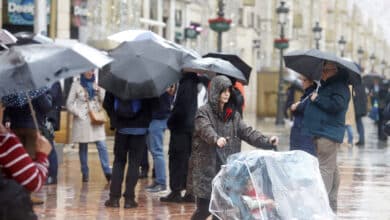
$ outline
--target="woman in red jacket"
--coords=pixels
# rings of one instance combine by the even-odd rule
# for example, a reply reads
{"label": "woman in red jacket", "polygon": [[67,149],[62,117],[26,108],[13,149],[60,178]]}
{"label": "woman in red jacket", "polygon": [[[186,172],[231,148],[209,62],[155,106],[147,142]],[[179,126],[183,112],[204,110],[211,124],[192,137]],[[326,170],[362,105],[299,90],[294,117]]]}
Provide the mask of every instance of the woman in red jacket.
{"label": "woman in red jacket", "polygon": [[[47,177],[49,164],[47,156],[51,149],[51,146],[47,139],[39,134],[36,143],[36,157],[34,161],[29,156],[17,137],[7,129],[0,123],[0,164],[1,172],[8,178],[13,179],[27,189],[28,191],[35,192],[39,190],[45,182]],[[0,122],[3,120],[3,112],[4,108],[0,102]]]}

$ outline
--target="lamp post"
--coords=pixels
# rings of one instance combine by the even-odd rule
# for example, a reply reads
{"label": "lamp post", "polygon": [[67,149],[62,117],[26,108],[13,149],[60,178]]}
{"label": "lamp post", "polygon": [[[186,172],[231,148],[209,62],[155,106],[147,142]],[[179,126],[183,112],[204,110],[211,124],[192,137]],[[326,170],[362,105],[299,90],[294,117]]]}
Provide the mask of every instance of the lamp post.
{"label": "lamp post", "polygon": [[319,22],[316,22],[315,26],[312,29],[312,30],[314,34],[314,38],[316,42],[316,49],[318,49],[319,51],[320,47],[319,42],[321,39],[321,37],[322,27],[320,27]]}
{"label": "lamp post", "polygon": [[371,68],[371,72],[374,72],[374,68],[376,57],[374,53],[372,53],[370,57],[369,56]]}
{"label": "lamp post", "polygon": [[279,78],[278,89],[277,106],[276,125],[283,125],[284,123],[284,113],[283,113],[285,101],[284,100],[285,93],[283,89],[283,50],[287,48],[288,48],[288,41],[289,40],[285,39],[284,27],[287,21],[287,16],[289,12],[289,8],[285,6],[285,2],[281,0],[280,5],[276,10],[277,15],[278,13],[278,23],[280,24],[281,28],[280,35],[280,39],[275,39],[274,43],[276,48],[280,49],[280,61]]}
{"label": "lamp post", "polygon": [[338,42],[340,48],[341,56],[342,57],[344,57],[345,46],[347,42],[346,41],[344,38],[344,36],[341,36],[340,40]]}
{"label": "lamp post", "polygon": [[218,11],[217,13],[218,17],[214,19],[209,19],[208,21],[211,29],[217,32],[218,33],[217,46],[217,50],[218,52],[222,52],[222,33],[229,30],[230,29],[230,25],[232,21],[233,20],[224,18],[224,5],[223,0],[219,0],[218,3]]}
{"label": "lamp post", "polygon": [[357,51],[358,57],[359,66],[362,67],[362,60],[364,53],[364,51],[361,46],[360,46]]}
{"label": "lamp post", "polygon": [[381,68],[382,76],[384,77],[385,74],[385,70],[387,66],[387,62],[384,60],[382,60],[381,63]]}

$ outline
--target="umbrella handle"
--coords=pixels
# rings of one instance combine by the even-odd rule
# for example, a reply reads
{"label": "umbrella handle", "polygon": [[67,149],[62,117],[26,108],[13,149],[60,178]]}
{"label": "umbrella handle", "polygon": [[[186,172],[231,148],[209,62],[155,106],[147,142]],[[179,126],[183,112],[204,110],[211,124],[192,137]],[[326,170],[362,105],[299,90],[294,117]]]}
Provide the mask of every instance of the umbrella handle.
{"label": "umbrella handle", "polygon": [[36,116],[36,113],[33,107],[31,99],[29,96],[28,92],[26,90],[26,94],[28,102],[28,103],[31,113],[32,118],[34,123],[34,125],[37,131],[40,133],[40,132]]}
{"label": "umbrella handle", "polygon": [[315,81],[317,85],[316,92],[317,94],[320,87],[321,87],[321,83],[319,79],[318,81]]}

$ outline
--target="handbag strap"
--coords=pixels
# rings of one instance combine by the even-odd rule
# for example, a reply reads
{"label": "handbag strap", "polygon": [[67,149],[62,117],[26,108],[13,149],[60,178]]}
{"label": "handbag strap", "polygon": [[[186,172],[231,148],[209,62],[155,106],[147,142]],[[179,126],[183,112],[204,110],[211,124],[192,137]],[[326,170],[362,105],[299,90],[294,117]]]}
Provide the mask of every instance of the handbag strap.
{"label": "handbag strap", "polygon": [[[82,86],[83,90],[84,90],[85,96],[87,103],[88,109],[91,111],[92,110],[90,106],[90,100],[89,102],[88,92],[85,87]],[[99,111],[103,108],[99,100],[97,102],[99,107]]]}

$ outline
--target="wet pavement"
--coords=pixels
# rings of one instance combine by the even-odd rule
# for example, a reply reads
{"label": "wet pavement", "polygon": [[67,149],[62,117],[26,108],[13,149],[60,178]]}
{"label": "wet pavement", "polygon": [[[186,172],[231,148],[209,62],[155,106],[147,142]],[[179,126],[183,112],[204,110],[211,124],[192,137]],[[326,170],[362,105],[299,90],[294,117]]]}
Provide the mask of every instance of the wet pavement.
{"label": "wet pavement", "polygon": [[[168,192],[153,194],[145,192],[144,188],[153,181],[151,177],[139,181],[137,187],[139,208],[127,210],[122,209],[104,208],[104,202],[109,196],[108,185],[101,169],[95,145],[90,145],[89,163],[90,169],[90,181],[82,184],[78,158],[77,147],[66,146],[64,149],[63,162],[60,167],[58,185],[45,186],[37,195],[44,199],[45,203],[40,206],[36,206],[35,209],[40,219],[51,220],[108,219],[138,219],[142,220],[155,219],[189,219],[194,209],[194,204],[165,204],[159,202],[159,197]],[[339,203],[338,219],[369,219],[390,220],[390,151],[385,143],[378,142],[376,136],[376,130],[371,120],[367,119],[363,121],[366,129],[366,145],[360,148],[355,146],[351,148],[345,145],[341,146],[338,156],[341,180],[338,203]],[[260,120],[250,115],[244,119],[267,135],[278,135],[281,139],[280,150],[287,150],[289,133],[289,126],[275,128],[273,119]],[[113,159],[112,152],[112,136],[107,139],[111,163]],[[167,157],[168,133],[165,140],[165,152]],[[254,148],[244,144],[243,150],[249,150]]]}

